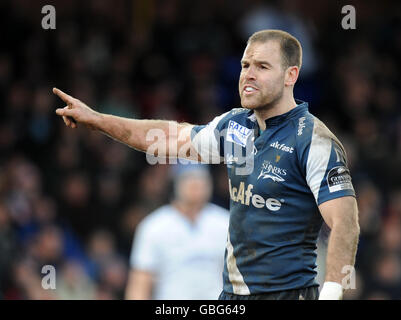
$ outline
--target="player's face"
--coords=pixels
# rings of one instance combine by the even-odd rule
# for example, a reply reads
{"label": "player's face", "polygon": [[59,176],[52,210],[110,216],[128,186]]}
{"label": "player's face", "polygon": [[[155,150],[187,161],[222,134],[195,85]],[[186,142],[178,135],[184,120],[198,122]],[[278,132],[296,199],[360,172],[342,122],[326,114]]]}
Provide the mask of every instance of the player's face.
{"label": "player's face", "polygon": [[261,109],[279,100],[283,96],[285,72],[282,65],[281,51],[279,42],[271,40],[264,43],[260,42],[251,43],[246,48],[241,62],[242,68],[239,81],[239,90],[242,107],[250,109]]}

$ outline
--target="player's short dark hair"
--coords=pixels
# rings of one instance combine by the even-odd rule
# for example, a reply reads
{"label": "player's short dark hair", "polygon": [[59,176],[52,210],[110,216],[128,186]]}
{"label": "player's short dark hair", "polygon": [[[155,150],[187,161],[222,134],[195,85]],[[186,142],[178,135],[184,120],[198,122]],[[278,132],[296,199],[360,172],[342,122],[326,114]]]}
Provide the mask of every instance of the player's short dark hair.
{"label": "player's short dark hair", "polygon": [[302,48],[300,43],[295,37],[288,33],[284,31],[280,30],[269,29],[259,31],[252,34],[248,40],[247,44],[258,42],[264,43],[268,41],[274,40],[279,42],[281,48],[283,64],[284,69],[285,69],[291,66],[297,66],[300,70],[302,63]]}

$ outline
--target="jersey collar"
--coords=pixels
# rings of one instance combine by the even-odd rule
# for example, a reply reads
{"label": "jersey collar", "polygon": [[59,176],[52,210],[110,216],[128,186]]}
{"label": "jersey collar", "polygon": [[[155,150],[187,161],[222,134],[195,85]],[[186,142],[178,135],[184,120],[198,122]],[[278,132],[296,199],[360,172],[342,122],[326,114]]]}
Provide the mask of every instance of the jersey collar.
{"label": "jersey collar", "polygon": [[[301,113],[308,110],[308,103],[304,101],[297,99],[295,99],[297,106],[291,110],[283,114],[269,118],[265,120],[266,126],[266,127],[270,127],[279,125],[286,121],[287,121],[295,117]],[[254,114],[254,110],[249,110],[248,113],[248,117],[251,121],[256,122],[256,118]]]}

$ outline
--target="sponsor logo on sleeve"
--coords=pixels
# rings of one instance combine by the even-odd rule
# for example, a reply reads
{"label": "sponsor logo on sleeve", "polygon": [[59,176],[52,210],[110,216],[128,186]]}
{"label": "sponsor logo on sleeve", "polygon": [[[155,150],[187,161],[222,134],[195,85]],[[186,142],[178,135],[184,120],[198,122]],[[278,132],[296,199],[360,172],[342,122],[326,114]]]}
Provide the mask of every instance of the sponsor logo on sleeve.
{"label": "sponsor logo on sleeve", "polygon": [[230,142],[232,142],[239,145],[243,147],[246,147],[246,143],[248,138],[251,134],[252,130],[246,127],[245,127],[234,121],[230,120],[228,126],[226,140]]}
{"label": "sponsor logo on sleeve", "polygon": [[353,190],[350,173],[348,169],[346,167],[342,166],[337,166],[339,167],[335,167],[330,170],[327,176],[327,181],[330,194],[332,192],[333,192],[350,189],[351,190]]}

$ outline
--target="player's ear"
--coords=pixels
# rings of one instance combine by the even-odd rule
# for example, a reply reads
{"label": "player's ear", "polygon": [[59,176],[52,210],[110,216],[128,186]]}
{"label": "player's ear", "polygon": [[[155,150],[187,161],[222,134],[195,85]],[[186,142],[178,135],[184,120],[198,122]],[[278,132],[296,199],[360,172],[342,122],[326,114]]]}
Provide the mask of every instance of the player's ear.
{"label": "player's ear", "polygon": [[288,86],[295,85],[295,83],[297,80],[299,73],[299,68],[296,66],[291,66],[287,68],[285,72],[285,85]]}

